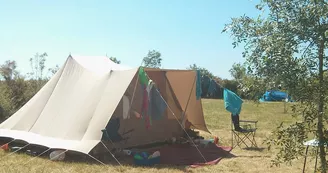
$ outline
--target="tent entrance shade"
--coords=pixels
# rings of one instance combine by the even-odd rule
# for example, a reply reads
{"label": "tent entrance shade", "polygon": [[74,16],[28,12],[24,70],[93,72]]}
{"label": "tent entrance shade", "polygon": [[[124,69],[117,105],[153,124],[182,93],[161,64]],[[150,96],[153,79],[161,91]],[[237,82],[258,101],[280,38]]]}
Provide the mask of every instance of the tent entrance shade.
{"label": "tent entrance shade", "polygon": [[[116,142],[120,148],[136,145],[165,140],[173,136],[179,135],[183,132],[176,118],[167,109],[158,117],[153,118],[150,127],[146,128],[144,119],[138,118],[138,114],[143,114],[141,105],[144,97],[144,87],[137,81],[139,68],[131,68],[122,66],[114,63],[106,57],[91,57],[69,56],[64,65],[31,100],[7,120],[0,124],[0,137],[5,137],[22,140],[29,143],[54,148],[65,149],[84,153],[88,153],[103,139],[103,134],[102,130],[109,124],[116,125],[119,121],[118,131],[122,138],[118,137]],[[155,83],[161,94],[180,121],[182,112],[185,111],[187,119],[197,128],[208,132],[204,119],[200,101],[190,97],[191,103],[186,110],[182,110],[179,105],[183,108],[187,95],[178,91],[189,88],[187,78],[179,81],[174,76],[173,72],[183,77],[182,73],[192,76],[197,74],[192,71],[146,70],[147,74]],[[131,102],[134,88],[136,88],[133,102]],[[161,109],[153,105],[154,111]],[[132,107],[131,111],[126,111],[126,107]]]}
{"label": "tent entrance shade", "polygon": [[[172,138],[173,137],[179,137],[183,135],[184,131],[181,127],[180,123],[182,123],[185,118],[195,127],[201,130],[208,131],[205,123],[200,100],[196,100],[195,87],[191,86],[196,73],[192,71],[176,71],[152,69],[144,69],[149,77],[155,84],[149,92],[149,97],[148,114],[143,113],[144,94],[148,90],[137,77],[134,78],[124,95],[107,126],[107,132],[110,132],[111,139],[106,138],[107,134],[103,136],[103,141],[108,141],[108,147],[121,148],[127,148],[146,145],[158,142],[162,142]],[[183,79],[182,82],[177,80],[180,76]],[[190,99],[190,93],[194,93],[192,99]],[[188,102],[194,106],[185,106]],[[129,112],[127,116],[124,112]],[[127,102],[132,104],[130,105],[126,104]],[[115,124],[113,126],[109,124]],[[113,141],[114,145],[111,145]]]}

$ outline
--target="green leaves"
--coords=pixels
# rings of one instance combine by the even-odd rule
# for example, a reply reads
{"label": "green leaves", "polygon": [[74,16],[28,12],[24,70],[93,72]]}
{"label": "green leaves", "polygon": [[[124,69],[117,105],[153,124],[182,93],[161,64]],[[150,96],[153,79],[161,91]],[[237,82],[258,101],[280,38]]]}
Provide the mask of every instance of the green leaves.
{"label": "green leaves", "polygon": [[30,58],[30,64],[32,71],[33,72],[29,73],[30,77],[35,80],[40,80],[44,77],[44,73],[46,58],[48,56],[46,52],[42,53],[43,54],[36,53],[33,58]]}
{"label": "green leaves", "polygon": [[0,75],[6,80],[4,81],[9,81],[14,79],[18,74],[17,70],[16,69],[17,65],[15,61],[13,61],[7,60],[4,64],[0,66]]}
{"label": "green leaves", "polygon": [[215,75],[207,69],[202,67],[197,66],[196,64],[194,64],[190,65],[187,69],[192,70],[199,70],[202,77],[205,76],[209,76],[207,77],[214,78],[215,76]]}
{"label": "green leaves", "polygon": [[303,154],[304,150],[305,146],[304,148],[303,142],[306,138],[305,131],[304,132],[305,127],[304,123],[300,123],[298,122],[294,124],[293,124],[286,128],[284,127],[282,123],[278,126],[277,130],[274,131],[273,134],[277,138],[269,138],[265,141],[269,147],[267,148],[271,149],[271,146],[274,145],[280,149],[280,150],[276,156],[276,160],[272,160],[273,165],[278,166],[282,163],[290,163],[291,160],[296,159],[297,159],[299,155]]}
{"label": "green leaves", "polygon": [[155,68],[160,68],[161,66],[162,57],[161,59],[161,53],[155,50],[150,50],[152,51],[149,51],[146,57],[145,56],[143,60],[144,66],[144,67]]}
{"label": "green leaves", "polygon": [[[44,74],[45,65],[47,53],[42,54],[37,54],[32,58],[30,58],[31,68],[32,72],[27,74],[28,78],[21,74],[16,70],[17,66],[16,62],[8,60],[2,65],[0,65],[0,123],[14,113],[29,100],[32,98],[47,81],[48,79]],[[54,73],[60,68],[57,66],[49,71]]]}
{"label": "green leaves", "polygon": [[122,62],[115,57],[110,57],[109,59],[114,62],[114,63],[119,64]]}
{"label": "green leaves", "polygon": [[[302,152],[302,142],[308,138],[316,136],[323,141],[322,135],[320,135],[327,125],[321,126],[322,122],[321,118],[328,116],[320,114],[323,104],[327,104],[328,87],[321,85],[327,81],[327,77],[322,79],[322,66],[328,67],[328,57],[319,52],[325,52],[328,46],[327,42],[328,30],[328,3],[324,0],[293,0],[287,1],[267,0],[263,0],[255,8],[259,10],[268,10],[266,16],[259,15],[257,18],[250,18],[245,15],[237,18],[232,18],[230,23],[226,25],[223,31],[231,34],[233,41],[233,47],[244,45],[245,50],[242,55],[246,58],[248,83],[244,82],[241,83],[254,90],[269,89],[277,84],[281,84],[293,98],[298,101],[297,105],[293,107],[294,117],[301,118],[301,121],[286,127],[279,126],[273,134],[273,139],[269,142],[280,149],[274,162],[277,165],[282,162],[288,162],[298,157]],[[320,148],[320,153],[322,165],[322,170],[325,171],[325,151]],[[319,63],[320,57],[324,57],[324,62]],[[324,46],[320,43],[324,42]]]}

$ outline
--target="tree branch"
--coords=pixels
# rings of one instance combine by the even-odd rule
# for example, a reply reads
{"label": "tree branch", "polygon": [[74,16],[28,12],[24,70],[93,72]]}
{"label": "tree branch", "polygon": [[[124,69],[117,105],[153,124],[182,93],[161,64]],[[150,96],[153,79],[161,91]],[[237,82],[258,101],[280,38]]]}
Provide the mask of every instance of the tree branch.
{"label": "tree branch", "polygon": [[305,54],[310,47],[313,46],[314,42],[313,40],[306,48],[303,53],[301,57],[304,57]]}

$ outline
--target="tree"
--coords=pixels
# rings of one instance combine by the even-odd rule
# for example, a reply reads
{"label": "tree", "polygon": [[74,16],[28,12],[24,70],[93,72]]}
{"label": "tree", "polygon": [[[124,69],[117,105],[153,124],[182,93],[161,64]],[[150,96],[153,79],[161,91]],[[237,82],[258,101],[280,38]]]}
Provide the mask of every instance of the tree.
{"label": "tree", "polygon": [[236,85],[236,90],[239,95],[243,98],[245,98],[245,94],[244,96],[245,90],[245,80],[247,79],[246,70],[245,66],[242,64],[238,63],[234,63],[229,71],[231,75],[234,79],[234,80],[237,84]]}
{"label": "tree", "polygon": [[50,68],[47,70],[51,73],[52,77],[55,73],[58,73],[56,72],[60,69],[58,65],[54,66],[56,67]]}
{"label": "tree", "polygon": [[0,108],[0,121],[4,120],[6,118],[17,110],[24,104],[27,102],[28,98],[27,98],[25,93],[28,87],[27,83],[25,81],[23,76],[19,74],[20,73],[16,70],[17,66],[16,62],[14,61],[7,60],[0,68],[0,72],[1,76],[5,79],[4,81],[0,81],[1,87]]}
{"label": "tree", "polygon": [[18,73],[16,69],[17,65],[15,61],[13,61],[7,60],[4,64],[0,66],[0,75],[6,80],[4,81],[9,81],[13,79]]}
{"label": "tree", "polygon": [[15,112],[25,104],[25,103],[32,97],[27,95],[29,89],[30,89],[27,82],[25,81],[24,77],[20,76],[13,80],[8,87],[10,88],[10,92],[11,104],[12,108],[11,109],[11,113],[13,113]]}
{"label": "tree", "polygon": [[147,56],[143,58],[144,67],[155,68],[160,68],[161,66],[162,57],[161,59],[161,53],[155,50],[152,50],[148,52]]}
{"label": "tree", "polygon": [[0,123],[8,117],[9,117],[11,108],[10,98],[10,94],[9,89],[6,84],[2,81],[0,81]]}
{"label": "tree", "polygon": [[192,70],[199,70],[202,77],[203,76],[207,76],[211,78],[214,78],[215,76],[214,74],[207,69],[203,67],[200,67],[195,64],[190,65],[187,69]]}
{"label": "tree", "polygon": [[263,11],[268,10],[267,15],[260,15],[256,18],[251,18],[245,15],[237,18],[232,18],[231,22],[224,28],[223,32],[229,32],[232,34],[234,47],[244,44],[244,50],[243,54],[248,64],[248,69],[253,76],[261,80],[265,83],[269,81],[278,81],[284,85],[288,92],[298,96],[299,104],[293,108],[295,116],[302,117],[301,121],[291,125],[286,128],[282,125],[273,133],[276,137],[268,142],[277,146],[281,149],[274,163],[289,162],[302,153],[304,148],[302,142],[313,133],[319,140],[320,165],[321,172],[326,172],[326,155],[323,144],[326,139],[324,132],[327,125],[327,119],[324,110],[325,103],[327,102],[327,89],[325,85],[324,70],[328,64],[328,59],[324,52],[327,50],[328,24],[328,2],[325,0],[293,0],[287,1],[261,0],[260,4],[256,5],[256,8]]}
{"label": "tree", "polygon": [[232,66],[232,67],[229,71],[232,77],[238,82],[242,82],[243,78],[245,78],[246,74],[246,67],[242,64],[238,63],[234,63]]}
{"label": "tree", "polygon": [[13,91],[15,91],[13,87],[15,79],[17,78],[19,74],[17,70],[16,71],[17,65],[15,61],[7,60],[4,64],[0,66],[0,73],[1,77],[5,80],[0,80],[0,122],[1,122],[7,118],[11,113],[12,107],[15,105],[11,103],[14,102],[17,97],[13,97]]}
{"label": "tree", "polygon": [[[48,79],[46,77],[44,73],[47,54],[45,53],[40,55],[37,53],[34,57],[29,60],[31,64],[32,72],[27,74],[29,78],[25,78],[25,76],[20,74],[16,69],[18,64],[14,61],[8,60],[2,65],[0,65],[0,77],[4,80],[0,80],[0,122],[7,118],[14,113],[20,108],[29,100],[33,97],[38,90],[46,83]],[[60,68],[57,66],[51,70],[54,72]]]}
{"label": "tree", "polygon": [[30,58],[30,64],[32,72],[28,73],[29,77],[30,75],[31,81],[33,86],[32,86],[35,90],[34,92],[36,93],[46,82],[44,74],[46,58],[48,56],[46,52],[42,53],[43,54],[36,53],[33,58]]}
{"label": "tree", "polygon": [[30,63],[32,71],[33,72],[29,73],[31,75],[32,79],[39,80],[43,79],[44,75],[43,77],[45,67],[46,57],[49,56],[45,52],[41,54],[37,53],[36,53],[33,58],[30,58]]}
{"label": "tree", "polygon": [[223,81],[222,79],[222,83],[221,85],[225,88],[230,90],[235,93],[238,93],[240,95],[238,92],[238,82],[236,80],[232,80],[224,79]]}
{"label": "tree", "polygon": [[115,57],[110,57],[109,59],[114,62],[114,63],[119,64],[122,62]]}
{"label": "tree", "polygon": [[272,86],[270,86],[270,83],[266,83],[265,84],[263,80],[257,78],[248,72],[246,64],[234,63],[229,71],[231,75],[237,83],[237,93],[243,98],[258,101],[258,99],[262,96],[265,91],[266,88],[272,88]]}

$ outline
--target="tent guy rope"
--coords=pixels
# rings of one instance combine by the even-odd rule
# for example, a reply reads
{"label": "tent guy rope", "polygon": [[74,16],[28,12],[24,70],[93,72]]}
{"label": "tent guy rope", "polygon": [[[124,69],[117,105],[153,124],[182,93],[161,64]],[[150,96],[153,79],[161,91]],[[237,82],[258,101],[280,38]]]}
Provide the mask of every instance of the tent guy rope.
{"label": "tent guy rope", "polygon": [[105,166],[106,166],[106,164],[97,159],[91,155],[89,154],[87,154],[87,155],[99,163]]}
{"label": "tent guy rope", "polygon": [[[183,130],[185,132],[189,139],[193,144],[198,151],[201,156],[204,160],[206,163],[207,161],[204,156],[201,152],[198,147],[194,142],[190,136],[187,132],[183,127],[183,126],[180,121],[179,121],[177,117],[173,111],[167,103],[162,96],[161,96],[167,106],[172,114],[173,116],[174,114],[174,116]],[[160,95],[160,93],[156,88],[156,90]]]}
{"label": "tent guy rope", "polygon": [[17,139],[13,139],[13,140],[0,146],[0,148],[5,147],[3,146],[8,145]]}
{"label": "tent guy rope", "polygon": [[116,161],[120,166],[122,166],[120,162],[118,160],[114,155],[103,142],[102,140],[101,142],[106,149]]}
{"label": "tent guy rope", "polygon": [[0,159],[0,160],[10,156],[17,152],[21,150],[31,144],[29,143],[24,146],[6,155]]}
{"label": "tent guy rope", "polygon": [[33,160],[38,157],[39,157],[44,154],[50,150],[52,149],[50,148],[48,148],[48,149],[41,153],[35,156],[28,161],[23,164],[24,165],[25,165]]}
{"label": "tent guy rope", "polygon": [[[128,112],[129,115],[131,112],[132,105],[134,100],[136,88],[137,88],[137,84],[139,80],[139,75],[137,75],[137,76],[134,88],[132,95],[131,101],[130,102],[130,106]],[[108,148],[103,142],[102,140],[101,142],[106,149],[112,156],[117,162],[120,166],[122,166],[120,162],[118,160],[111,152]],[[112,140],[110,138],[109,140],[114,147],[115,149],[116,147],[116,146]]]}

